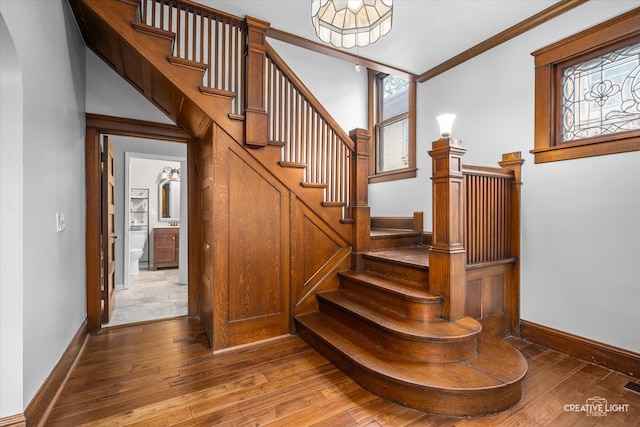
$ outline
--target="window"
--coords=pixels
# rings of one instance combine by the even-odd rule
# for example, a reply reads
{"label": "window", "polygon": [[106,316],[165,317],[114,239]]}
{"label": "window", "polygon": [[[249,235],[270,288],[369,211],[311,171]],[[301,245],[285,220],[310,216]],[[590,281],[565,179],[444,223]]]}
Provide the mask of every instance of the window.
{"label": "window", "polygon": [[370,182],[377,182],[416,177],[415,142],[415,82],[403,77],[370,71],[369,78],[369,120],[373,146],[370,167]]}
{"label": "window", "polygon": [[625,14],[533,53],[536,65],[535,98],[535,148],[531,151],[535,156],[535,163],[555,161],[640,150],[640,8]]}

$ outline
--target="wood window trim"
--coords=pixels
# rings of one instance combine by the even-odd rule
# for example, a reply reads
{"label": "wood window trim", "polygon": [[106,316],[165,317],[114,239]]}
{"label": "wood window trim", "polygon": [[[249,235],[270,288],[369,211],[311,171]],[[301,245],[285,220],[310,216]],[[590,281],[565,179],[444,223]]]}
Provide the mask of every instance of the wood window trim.
{"label": "wood window trim", "polygon": [[640,150],[640,132],[633,131],[598,137],[590,138],[569,143],[556,144],[561,119],[558,112],[559,80],[559,71],[566,63],[591,56],[596,56],[604,50],[612,50],[621,44],[629,43],[634,39],[640,37],[640,7],[553,44],[532,53],[535,58],[535,108],[534,149],[530,151],[534,156],[535,163],[541,163],[589,157]]}
{"label": "wood window trim", "polygon": [[409,82],[409,112],[408,110],[409,153],[408,166],[405,168],[384,172],[376,173],[377,151],[377,137],[378,133],[376,128],[378,112],[378,93],[376,81],[378,75],[383,73],[368,69],[368,121],[369,133],[371,136],[370,142],[369,177],[369,183],[385,182],[404,179],[413,178],[417,177],[416,156],[416,82],[414,78],[408,78]]}

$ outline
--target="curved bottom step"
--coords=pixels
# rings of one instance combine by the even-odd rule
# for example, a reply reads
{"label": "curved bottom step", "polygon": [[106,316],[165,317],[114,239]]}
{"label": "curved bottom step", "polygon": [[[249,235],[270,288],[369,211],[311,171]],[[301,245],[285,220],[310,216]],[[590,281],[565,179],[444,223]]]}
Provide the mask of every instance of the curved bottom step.
{"label": "curved bottom step", "polygon": [[518,350],[499,339],[483,335],[479,341],[478,355],[470,360],[454,363],[428,363],[405,358],[392,353],[364,338],[342,324],[319,312],[296,316],[298,335],[360,384],[375,394],[388,400],[423,411],[460,416],[477,416],[503,411],[520,401],[522,392],[521,383],[527,371],[527,363]]}

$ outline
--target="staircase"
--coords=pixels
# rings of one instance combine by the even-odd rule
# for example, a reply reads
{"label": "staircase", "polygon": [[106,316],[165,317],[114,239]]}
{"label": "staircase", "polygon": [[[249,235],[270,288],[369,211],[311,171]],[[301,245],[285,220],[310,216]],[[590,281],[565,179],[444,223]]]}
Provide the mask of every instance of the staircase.
{"label": "staircase", "polygon": [[[191,135],[197,144],[213,144],[191,160],[205,158],[218,181],[214,195],[211,175],[202,180],[202,200],[228,203],[226,209],[200,209],[203,231],[218,237],[193,248],[200,258],[196,280],[201,299],[200,314],[215,350],[287,333],[292,313],[298,334],[366,388],[387,399],[421,410],[463,416],[480,415],[504,410],[519,401],[527,366],[521,354],[505,342],[482,333],[481,323],[467,316],[446,321],[451,297],[430,290],[429,251],[421,227],[394,221],[383,224],[370,220],[366,196],[368,136],[357,130],[347,135],[264,40],[266,24],[254,19],[243,20],[211,10],[197,9],[200,5],[186,0],[69,0],[86,42],[110,66]],[[232,226],[255,235],[253,242],[264,241],[264,228],[246,226],[256,223],[253,212],[267,216],[280,208],[270,230],[279,230],[264,247],[247,254],[241,246],[231,254],[229,232]],[[252,202],[251,211],[242,202],[239,189],[249,181],[277,197]],[[249,297],[257,288],[274,299],[271,306]],[[233,194],[228,186],[230,172],[241,167],[248,175],[235,178]],[[265,290],[265,279],[274,269],[264,265],[279,265],[271,290]],[[192,42],[185,41],[194,29],[207,29]],[[226,216],[232,201],[243,216]],[[240,283],[236,279],[245,271],[252,280]],[[353,270],[345,270],[351,255],[356,259]],[[230,265],[237,260],[235,274],[227,274]],[[190,234],[190,245],[196,240],[197,232]],[[194,174],[189,182],[197,182],[200,176]],[[215,147],[222,154],[210,155]],[[218,54],[210,49],[223,46]],[[258,74],[244,75],[246,69]],[[438,263],[432,254],[432,266]]]}
{"label": "staircase", "polygon": [[[363,256],[363,271],[349,271],[340,273],[340,287],[336,290],[318,294],[319,311],[295,317],[298,334],[363,386],[383,398],[424,411],[462,416],[482,415],[502,411],[517,403],[521,396],[521,382],[527,370],[526,361],[518,351],[500,339],[481,333],[481,324],[468,316],[451,322],[440,318],[442,296],[428,291],[428,246],[424,246],[414,231],[372,229],[372,236],[379,247]],[[413,240],[411,245],[401,246],[409,240]]]}

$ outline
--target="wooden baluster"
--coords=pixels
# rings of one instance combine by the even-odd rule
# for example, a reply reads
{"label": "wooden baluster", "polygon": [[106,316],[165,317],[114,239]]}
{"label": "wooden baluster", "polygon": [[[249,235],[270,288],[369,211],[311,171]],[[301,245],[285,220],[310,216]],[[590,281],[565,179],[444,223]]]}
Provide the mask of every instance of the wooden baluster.
{"label": "wooden baluster", "polygon": [[433,242],[429,255],[429,286],[432,291],[443,295],[442,312],[442,317],[449,320],[455,320],[464,316],[466,292],[466,253],[463,245],[464,215],[464,199],[462,166],[461,159],[466,150],[462,148],[459,140],[448,138],[442,138],[432,143],[432,150],[428,152],[432,158]]}
{"label": "wooden baluster", "polygon": [[250,17],[245,18],[248,28],[246,61],[245,68],[245,97],[246,101],[245,110],[245,144],[252,147],[261,147],[266,146],[267,142],[268,119],[266,110],[264,85],[266,84],[265,77],[266,47],[266,31],[269,26],[269,23]]}

